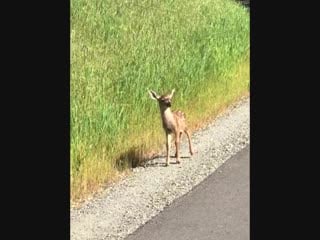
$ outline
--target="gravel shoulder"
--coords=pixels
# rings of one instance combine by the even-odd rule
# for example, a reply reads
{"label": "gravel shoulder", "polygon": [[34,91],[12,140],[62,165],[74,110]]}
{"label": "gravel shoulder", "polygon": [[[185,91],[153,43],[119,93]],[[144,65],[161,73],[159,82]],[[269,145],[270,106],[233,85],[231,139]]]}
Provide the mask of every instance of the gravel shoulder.
{"label": "gravel shoulder", "polygon": [[125,239],[126,240],[210,240],[250,240],[250,229],[249,222],[250,206],[249,202],[250,194],[249,188],[250,178],[249,171],[250,163],[249,159],[250,151],[250,144],[245,147],[224,163],[213,173],[189,192],[176,200],[169,206]]}
{"label": "gravel shoulder", "polygon": [[230,107],[211,124],[204,128],[192,134],[192,140],[196,153],[190,158],[189,156],[187,138],[183,136],[181,147],[181,164],[175,164],[175,158],[171,159],[169,167],[163,167],[166,159],[162,157],[149,162],[145,167],[138,167],[133,169],[133,173],[113,186],[107,189],[97,197],[84,205],[79,209],[71,209],[70,214],[71,227],[70,229],[71,239],[77,240],[106,239],[123,239],[160,212],[169,205],[176,199],[187,193],[217,169],[222,164],[227,160],[249,144],[250,130],[249,118],[250,120],[249,98],[245,98]]}

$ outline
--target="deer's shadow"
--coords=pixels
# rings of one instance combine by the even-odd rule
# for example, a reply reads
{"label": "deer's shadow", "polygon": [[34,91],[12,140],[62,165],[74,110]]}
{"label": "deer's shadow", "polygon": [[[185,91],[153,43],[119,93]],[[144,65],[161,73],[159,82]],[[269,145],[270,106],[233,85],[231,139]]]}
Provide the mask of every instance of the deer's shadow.
{"label": "deer's shadow", "polygon": [[[118,159],[116,161],[116,168],[120,171],[121,171],[129,167],[129,168],[144,167],[166,167],[166,154],[160,153],[146,154],[142,153],[141,148],[132,148],[120,155]],[[176,156],[172,155],[170,155],[170,159],[169,164],[178,164],[175,159],[176,159]],[[191,156],[180,156],[181,159],[184,159],[191,158]]]}
{"label": "deer's shadow", "polygon": [[[165,162],[166,160],[166,155],[159,155],[151,159],[149,159],[144,163],[143,167],[167,167]],[[176,159],[176,156],[171,154],[169,164],[172,165],[177,165],[181,164],[181,162],[179,163],[175,162],[177,161],[172,159]],[[180,156],[180,159],[189,159],[192,157],[190,156]]]}

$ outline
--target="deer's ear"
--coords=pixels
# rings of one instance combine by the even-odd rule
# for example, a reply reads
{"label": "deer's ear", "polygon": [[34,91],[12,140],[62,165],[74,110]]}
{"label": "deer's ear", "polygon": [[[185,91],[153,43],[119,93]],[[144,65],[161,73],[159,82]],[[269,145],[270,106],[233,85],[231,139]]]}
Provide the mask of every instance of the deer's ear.
{"label": "deer's ear", "polygon": [[148,91],[151,98],[155,100],[158,100],[159,99],[159,95],[155,92],[151,90]]}
{"label": "deer's ear", "polygon": [[175,91],[175,89],[173,89],[170,95],[170,98],[172,98]]}

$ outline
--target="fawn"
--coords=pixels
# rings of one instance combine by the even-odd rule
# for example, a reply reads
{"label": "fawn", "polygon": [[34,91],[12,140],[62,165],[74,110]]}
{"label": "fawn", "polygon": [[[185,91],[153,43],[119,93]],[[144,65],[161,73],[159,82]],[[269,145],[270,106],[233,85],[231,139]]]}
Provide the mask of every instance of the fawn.
{"label": "fawn", "polygon": [[166,167],[169,163],[170,145],[171,147],[172,134],[174,134],[175,138],[176,153],[175,158],[176,156],[176,162],[180,164],[180,156],[179,152],[180,144],[181,137],[183,132],[188,136],[189,150],[190,154],[193,155],[192,143],[191,142],[190,134],[187,128],[185,114],[181,111],[171,111],[171,100],[176,89],[173,89],[171,93],[165,95],[159,96],[155,91],[149,90],[150,97],[155,100],[157,100],[159,104],[162,121],[163,127],[166,134],[166,148],[167,152],[166,159]]}

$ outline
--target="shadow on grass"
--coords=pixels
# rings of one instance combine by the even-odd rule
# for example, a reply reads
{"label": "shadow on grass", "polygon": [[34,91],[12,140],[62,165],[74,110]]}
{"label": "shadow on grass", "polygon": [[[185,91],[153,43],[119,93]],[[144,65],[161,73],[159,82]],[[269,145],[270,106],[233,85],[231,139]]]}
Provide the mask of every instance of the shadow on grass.
{"label": "shadow on grass", "polygon": [[128,168],[136,168],[136,167],[145,165],[145,163],[149,161],[159,157],[159,154],[155,153],[156,152],[145,153],[144,154],[143,149],[142,145],[141,147],[134,147],[130,149],[122,154],[120,156],[116,161],[116,168],[120,171],[124,170]]}

